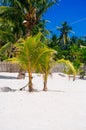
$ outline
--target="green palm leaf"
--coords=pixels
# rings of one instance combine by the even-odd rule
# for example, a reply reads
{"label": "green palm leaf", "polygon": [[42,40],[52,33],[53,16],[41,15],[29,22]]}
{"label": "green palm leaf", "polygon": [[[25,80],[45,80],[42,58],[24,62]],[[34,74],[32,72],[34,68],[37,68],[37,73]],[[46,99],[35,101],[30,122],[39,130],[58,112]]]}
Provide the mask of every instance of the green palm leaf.
{"label": "green palm leaf", "polygon": [[72,72],[75,78],[76,75],[76,71],[74,67],[70,61],[68,60],[60,59],[62,60],[58,60],[58,63],[64,63],[66,66],[68,70],[67,71],[68,74],[70,75]]}

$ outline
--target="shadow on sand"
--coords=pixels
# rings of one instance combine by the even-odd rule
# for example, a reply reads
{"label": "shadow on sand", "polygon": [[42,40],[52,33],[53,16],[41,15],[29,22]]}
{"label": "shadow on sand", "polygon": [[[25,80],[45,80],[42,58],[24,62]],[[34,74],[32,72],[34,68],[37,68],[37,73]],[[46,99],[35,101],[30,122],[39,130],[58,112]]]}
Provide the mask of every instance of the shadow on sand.
{"label": "shadow on sand", "polygon": [[62,92],[63,93],[65,91],[57,90],[49,90],[46,92]]}
{"label": "shadow on sand", "polygon": [[16,77],[12,76],[6,76],[0,75],[0,79],[18,79]]}
{"label": "shadow on sand", "polygon": [[40,90],[37,92],[52,92],[59,93],[59,92],[63,93],[65,91],[57,90],[48,90],[46,91]]}

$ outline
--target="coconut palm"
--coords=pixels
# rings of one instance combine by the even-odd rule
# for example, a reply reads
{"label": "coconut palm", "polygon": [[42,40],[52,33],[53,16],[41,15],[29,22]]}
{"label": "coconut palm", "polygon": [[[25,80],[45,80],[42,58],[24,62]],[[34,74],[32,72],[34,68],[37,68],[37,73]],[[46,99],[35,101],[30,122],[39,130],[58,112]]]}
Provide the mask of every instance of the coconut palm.
{"label": "coconut palm", "polygon": [[27,34],[25,35],[29,36],[30,35],[32,30],[35,26],[35,25],[39,25],[39,24],[41,17],[46,10],[56,2],[52,0],[39,0],[41,1],[35,0],[36,1],[32,0],[24,0],[26,1],[20,0],[3,0],[1,4],[2,5],[4,5],[0,7],[0,17],[2,17],[2,18],[11,20],[14,24],[15,23],[16,26],[15,31],[19,33],[23,33],[18,30],[22,30],[20,29],[21,27],[23,31],[23,27],[25,26],[26,28],[26,32]]}
{"label": "coconut palm", "polygon": [[[21,18],[21,19],[18,19],[18,16],[15,12],[14,14],[15,10],[13,8],[5,5],[4,6],[0,6],[0,37],[1,41],[0,44],[1,42],[0,47],[0,54],[1,52],[2,53],[2,56],[2,58],[0,59],[4,60],[3,57],[4,55],[6,60],[7,57],[10,57],[12,53],[13,49],[13,45],[19,38],[23,36],[24,28],[21,22],[18,22],[22,19],[21,15],[20,13],[19,18]],[[3,51],[3,48],[5,48],[5,50]],[[9,53],[7,56],[7,52]],[[18,9],[17,11],[19,12]],[[16,17],[16,21],[15,19]],[[3,52],[4,52],[3,54],[2,51]]]}
{"label": "coconut palm", "polygon": [[29,81],[28,85],[30,93],[32,91],[34,91],[32,83],[32,74],[35,70],[36,71],[38,65],[39,67],[39,63],[41,66],[41,62],[43,62],[43,58],[46,59],[45,57],[47,57],[47,56],[52,50],[48,48],[48,47],[43,44],[42,45],[41,39],[41,35],[40,33],[38,34],[37,35],[33,37],[31,36],[24,40],[18,44],[16,44],[17,49],[18,48],[16,56],[18,57],[11,59],[11,61],[12,59],[14,63],[16,61],[20,64],[21,68],[22,68],[28,72]]}
{"label": "coconut palm", "polygon": [[76,71],[73,65],[69,60],[65,60],[63,59],[55,61],[54,58],[54,57],[56,53],[56,51],[54,50],[52,50],[48,52],[47,55],[45,53],[46,56],[43,55],[40,60],[38,64],[36,69],[43,74],[43,82],[44,80],[43,84],[44,82],[43,91],[47,91],[48,90],[47,83],[48,77],[50,73],[51,75],[51,71],[54,65],[58,63],[60,63],[64,64],[66,68],[66,72],[68,75],[73,74],[74,76],[73,80],[75,80],[76,72]]}
{"label": "coconut palm", "polygon": [[[8,32],[10,35],[10,33],[13,34],[16,41],[21,37],[23,37],[23,36],[25,32],[24,29],[25,31],[25,29],[22,23],[23,19],[22,13],[21,12],[18,7],[13,8],[15,7],[5,6],[0,6],[0,17],[1,21],[0,19],[1,25],[2,28],[3,26],[3,29],[0,28],[0,30],[2,30],[4,32]],[[18,14],[17,12],[18,10]],[[6,34],[5,35],[6,37]]]}
{"label": "coconut palm", "polygon": [[[16,42],[19,38],[31,35],[34,35],[41,31],[41,32],[45,34],[49,31],[46,31],[44,27],[45,25],[44,19],[43,21],[42,18],[41,18],[43,14],[47,9],[55,3],[55,1],[51,0],[39,0],[41,1],[35,0],[35,3],[34,0],[24,0],[26,1],[20,0],[2,0],[4,1],[0,1],[0,32],[0,37],[1,41],[0,42],[1,48],[4,44],[8,44],[8,42],[12,45],[10,45],[11,47],[13,46],[12,44]],[[9,49],[9,47],[6,45],[5,47],[7,46],[8,51]],[[14,50],[12,49],[14,48],[10,48],[10,50]]]}
{"label": "coconut palm", "polygon": [[73,80],[75,80],[76,74],[76,70],[71,62],[68,60],[61,59],[61,60],[56,61],[59,63],[63,63],[64,64],[66,68],[65,71],[69,76],[70,79],[70,74],[73,74],[74,75]]}
{"label": "coconut palm", "polygon": [[[7,58],[7,56],[10,56],[13,52],[12,51],[14,50],[13,43],[15,43],[19,38],[27,36],[36,34],[41,31],[44,34],[48,32],[44,29],[45,23],[41,18],[43,14],[47,9],[55,3],[55,1],[51,0],[39,0],[41,1],[35,0],[24,0],[26,1],[20,0],[2,0],[4,1],[0,1],[0,20],[1,18],[0,23],[1,28],[0,29],[0,39],[1,39],[0,43],[1,47],[5,44],[8,44],[4,47],[8,49],[5,50],[10,50],[10,54],[8,55],[7,52],[7,51],[3,53],[3,57],[2,54],[0,56],[2,56],[1,60],[2,59],[3,60]],[[2,48],[0,51],[0,53],[2,52]],[[10,43],[10,46],[7,45]],[[5,55],[6,53],[6,57]],[[10,47],[12,48],[9,48]]]}
{"label": "coconut palm", "polygon": [[50,73],[52,66],[53,66],[55,62],[54,59],[54,55],[56,52],[56,51],[52,49],[48,49],[51,50],[47,52],[47,55],[45,52],[44,56],[43,54],[38,64],[36,69],[37,69],[39,73],[40,71],[43,75],[43,82],[44,86],[43,87],[43,91],[47,91],[48,87],[47,89],[47,83],[48,77],[51,72]]}
{"label": "coconut palm", "polygon": [[61,32],[60,37],[60,39],[63,39],[65,45],[68,41],[68,35],[71,31],[72,33],[72,28],[66,23],[68,22],[64,22],[63,24],[62,22],[62,27],[57,26],[57,29]]}
{"label": "coconut palm", "polygon": [[[53,58],[55,51],[51,49],[50,49],[46,46],[45,45],[45,44],[41,42],[41,35],[39,32],[39,34],[33,37],[32,36],[28,37],[24,40],[19,41],[19,45],[17,42],[16,47],[18,48],[17,50],[16,57],[11,59],[13,62],[17,62],[21,67],[22,69],[27,71],[28,73],[29,80],[28,87],[30,92],[34,91],[32,81],[33,76],[33,72],[36,71],[41,72],[43,74],[44,82],[44,86],[43,90],[46,91],[47,89],[47,82],[48,76],[50,72],[51,66],[52,68],[53,63],[55,63],[55,60],[54,62]],[[73,67],[69,61],[61,60],[60,61],[60,62],[64,62],[69,65],[68,66],[73,72],[75,75],[74,71],[74,68]]]}

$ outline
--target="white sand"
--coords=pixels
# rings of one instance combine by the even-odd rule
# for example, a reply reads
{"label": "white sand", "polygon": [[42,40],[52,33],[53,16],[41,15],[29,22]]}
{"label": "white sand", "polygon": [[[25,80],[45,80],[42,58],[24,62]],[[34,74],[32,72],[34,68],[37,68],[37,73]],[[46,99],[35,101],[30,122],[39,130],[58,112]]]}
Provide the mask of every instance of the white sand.
{"label": "white sand", "polygon": [[[62,77],[58,74],[54,72],[53,77],[49,77],[48,82],[48,86],[49,92],[44,92],[40,90],[44,89],[43,88],[42,76],[34,74],[33,77],[33,82],[34,88],[38,88],[39,92],[30,93],[26,91],[6,92],[0,92],[0,130],[86,130],[86,80],[75,79],[77,80],[72,82],[72,78],[69,82],[67,75],[66,77]],[[25,80],[12,79],[8,79],[11,77],[13,78],[17,76],[17,74],[9,73],[0,73],[0,83],[0,87],[10,87],[14,89],[18,89],[22,87],[27,83],[28,79],[28,77],[25,78]],[[7,79],[6,75],[10,77]]]}

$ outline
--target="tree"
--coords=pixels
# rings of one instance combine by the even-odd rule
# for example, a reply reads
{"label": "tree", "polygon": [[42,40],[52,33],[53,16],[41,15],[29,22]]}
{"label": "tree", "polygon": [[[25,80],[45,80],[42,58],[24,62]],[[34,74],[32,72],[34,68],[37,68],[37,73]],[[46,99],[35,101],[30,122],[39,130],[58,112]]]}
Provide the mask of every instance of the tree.
{"label": "tree", "polygon": [[[13,48],[13,44],[17,41],[22,37],[24,38],[30,35],[36,35],[36,34],[41,31],[45,36],[48,32],[45,28],[45,20],[42,19],[43,14],[45,13],[47,9],[55,3],[55,1],[51,0],[39,0],[41,1],[35,0],[24,0],[26,1],[20,0],[2,0],[4,1],[0,1],[0,33],[0,45],[1,47],[6,44],[5,49],[7,46],[7,50],[11,50],[10,51],[9,57],[11,55],[14,47]],[[5,58],[1,58],[2,60],[6,59],[7,55]],[[8,46],[8,41],[10,44],[10,46]],[[5,53],[4,54],[2,57],[4,57]],[[8,48],[11,47],[10,49]]]}
{"label": "tree", "polygon": [[[46,35],[48,32],[49,31],[45,30],[45,22],[42,18],[44,12],[45,13],[47,9],[55,3],[55,1],[51,0],[39,0],[41,1],[35,0],[24,0],[26,1],[20,0],[2,0],[4,1],[0,1],[1,6],[0,7],[0,16],[1,22],[0,27],[1,25],[0,32],[1,45],[0,52],[0,59],[3,60],[7,59],[8,57],[12,57],[15,52],[14,43],[19,40],[22,36],[24,38],[31,35],[35,35],[40,31]],[[2,47],[4,44],[5,46],[6,47]],[[3,51],[4,49],[2,48],[5,48],[5,51]],[[6,50],[10,50],[9,52]],[[3,54],[2,56],[2,52],[4,52]],[[6,43],[8,45],[5,45]],[[21,76],[21,71],[20,74]],[[10,42],[10,46],[9,44]]]}
{"label": "tree", "polygon": [[85,47],[81,47],[80,52],[81,52],[80,59],[81,63],[83,63],[83,69],[81,70],[84,74],[85,76],[86,72],[86,47],[84,46]]}
{"label": "tree", "polygon": [[[1,52],[0,59],[3,60],[4,60],[11,57],[14,49],[14,47],[13,47],[15,42],[21,37],[23,37],[23,36],[25,32],[24,25],[23,27],[21,20],[22,22],[22,17],[20,12],[16,7],[16,9],[12,7],[11,6],[10,2],[9,0],[7,1],[8,0],[5,1],[5,0],[1,2],[5,2],[0,4],[3,6],[0,6],[0,40],[1,40],[0,44],[1,42],[0,47],[0,54]],[[16,13],[18,10],[18,14]],[[5,3],[6,1],[6,5]],[[6,49],[3,49],[4,48]]]}
{"label": "tree", "polygon": [[50,40],[49,39],[48,45],[50,48],[54,48],[57,47],[59,39],[58,38],[55,34],[53,35],[52,36]]}
{"label": "tree", "polygon": [[44,83],[43,81],[44,86],[43,87],[43,91],[47,91],[48,90],[47,85],[47,83],[48,77],[51,72],[50,73],[51,69],[55,63],[54,56],[56,52],[55,50],[47,48],[50,50],[48,52],[43,55],[42,56],[37,66],[37,71],[42,73],[43,75],[43,79]]}
{"label": "tree", "polygon": [[64,46],[68,41],[68,33],[73,32],[71,30],[73,29],[66,23],[68,22],[64,22],[63,24],[62,22],[62,27],[58,27],[57,25],[57,28],[60,32],[60,39],[63,39]]}
{"label": "tree", "polygon": [[[18,49],[17,52],[18,52],[15,58],[9,60],[13,60],[11,61],[16,62],[19,64],[20,64],[21,68],[27,71],[28,73],[29,81],[28,85],[29,89],[30,92],[34,91],[32,83],[32,73],[37,70],[37,67],[41,65],[42,65],[42,63],[44,60],[42,59],[46,59],[46,58],[49,54],[50,53],[52,52],[52,49],[50,49],[41,42],[41,35],[40,33],[38,34],[37,35],[33,37],[31,36],[26,38],[25,40],[19,42],[21,43],[17,44],[16,45]],[[43,64],[44,65],[44,63],[46,63],[45,61]]]}
{"label": "tree", "polygon": [[[19,28],[23,27],[23,24],[26,28],[26,32],[27,34],[25,35],[29,36],[30,35],[32,30],[35,26],[35,25],[39,25],[39,24],[41,17],[46,10],[56,2],[52,0],[39,0],[41,1],[35,0],[36,1],[32,0],[27,1],[29,0],[22,1],[24,0],[4,0],[3,2],[2,0],[2,5],[4,5],[0,7],[0,17],[11,20],[11,21],[15,23],[16,27],[15,30],[17,31],[16,28],[19,30],[20,30]],[[15,20],[14,18],[15,16]]]}
{"label": "tree", "polygon": [[58,63],[62,63],[66,66],[66,70],[65,71],[69,76],[70,79],[70,74],[73,74],[74,75],[73,80],[74,82],[76,75],[76,70],[72,63],[68,60],[60,59],[62,60],[58,60]]}

